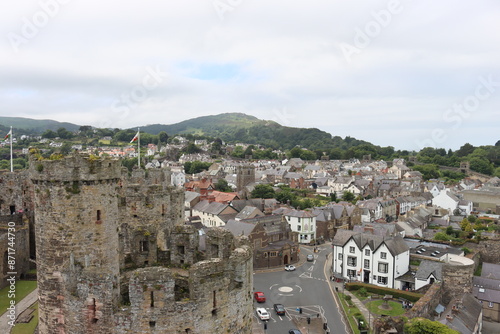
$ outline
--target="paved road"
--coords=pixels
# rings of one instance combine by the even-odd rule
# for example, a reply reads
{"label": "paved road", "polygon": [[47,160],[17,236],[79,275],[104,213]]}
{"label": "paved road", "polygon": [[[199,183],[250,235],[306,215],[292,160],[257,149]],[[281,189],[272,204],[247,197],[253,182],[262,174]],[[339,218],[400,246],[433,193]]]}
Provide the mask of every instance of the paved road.
{"label": "paved road", "polygon": [[[329,275],[327,271],[326,256],[331,250],[329,245],[321,245],[318,253],[312,253],[312,248],[306,247],[301,247],[301,256],[304,257],[308,254],[313,254],[315,258],[314,262],[306,262],[291,273],[283,270],[274,272],[258,273],[254,275],[254,283],[255,291],[263,291],[267,298],[265,303],[254,303],[256,307],[265,307],[271,315],[267,328],[266,334],[276,334],[287,333],[289,329],[296,328],[292,322],[292,318],[315,318],[319,316],[328,326],[330,333],[341,334],[348,333],[335,300],[333,292],[328,281]],[[273,309],[274,303],[282,303],[286,309],[286,316],[278,316]],[[299,312],[300,307],[303,313]]]}
{"label": "paved road", "polygon": [[[38,288],[37,288],[29,294],[16,305],[16,315],[20,315],[20,314],[38,300]],[[0,333],[5,334],[7,334],[11,332],[11,326],[7,323],[11,320],[7,318],[9,312],[5,312],[0,318]]]}

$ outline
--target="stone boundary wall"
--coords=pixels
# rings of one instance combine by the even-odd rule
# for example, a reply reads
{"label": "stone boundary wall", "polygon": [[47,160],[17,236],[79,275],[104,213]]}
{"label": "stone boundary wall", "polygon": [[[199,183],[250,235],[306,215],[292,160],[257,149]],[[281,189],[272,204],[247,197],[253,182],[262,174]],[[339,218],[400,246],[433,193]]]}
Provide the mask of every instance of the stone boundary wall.
{"label": "stone boundary wall", "polygon": [[432,320],[432,314],[435,309],[440,302],[442,298],[443,292],[443,288],[442,283],[434,283],[428,290],[426,294],[418,300],[408,312],[404,315],[409,318],[420,317],[428,318]]}

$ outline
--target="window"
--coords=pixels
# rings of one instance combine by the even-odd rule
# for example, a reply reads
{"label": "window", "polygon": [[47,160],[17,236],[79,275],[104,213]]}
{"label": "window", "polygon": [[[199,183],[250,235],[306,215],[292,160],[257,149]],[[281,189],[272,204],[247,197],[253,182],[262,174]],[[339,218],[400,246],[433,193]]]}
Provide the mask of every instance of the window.
{"label": "window", "polygon": [[358,258],[349,256],[347,260],[347,265],[350,266],[356,266],[357,259]]}
{"label": "window", "polygon": [[272,257],[276,257],[277,256],[277,252],[270,252],[270,256]]}
{"label": "window", "polygon": [[355,251],[355,247],[351,246],[349,248],[350,253],[354,253]]}
{"label": "window", "polygon": [[386,263],[379,262],[378,265],[378,271],[381,273],[388,273],[388,264]]}
{"label": "window", "polygon": [[343,255],[344,254],[340,253],[338,255],[338,260],[342,260],[343,259]]}
{"label": "window", "polygon": [[378,277],[377,282],[380,284],[387,285],[387,277],[379,276]]}
{"label": "window", "polygon": [[387,253],[385,252],[381,252],[381,256],[380,254],[381,258],[382,259],[386,259],[387,257]]}
{"label": "window", "polygon": [[142,240],[144,241],[140,241],[140,251],[143,252],[148,252],[149,250],[149,244],[148,240]]}
{"label": "window", "polygon": [[370,267],[370,260],[365,259],[364,262],[364,267],[365,269],[369,269]]}
{"label": "window", "polygon": [[350,277],[355,277],[356,275],[356,270],[347,270],[347,276]]}
{"label": "window", "polygon": [[301,227],[299,224],[297,227],[298,232],[299,231],[301,231]]}
{"label": "window", "polygon": [[365,249],[365,256],[370,256],[370,249]]}
{"label": "window", "polygon": [[493,307],[493,302],[489,302],[488,306],[491,308]]}

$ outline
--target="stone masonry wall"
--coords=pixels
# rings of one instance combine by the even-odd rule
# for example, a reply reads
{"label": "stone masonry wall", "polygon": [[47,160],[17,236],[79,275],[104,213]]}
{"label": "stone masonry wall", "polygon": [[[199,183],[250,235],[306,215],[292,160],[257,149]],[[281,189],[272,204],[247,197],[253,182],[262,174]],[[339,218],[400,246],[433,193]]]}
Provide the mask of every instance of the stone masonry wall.
{"label": "stone masonry wall", "polygon": [[433,320],[432,314],[437,306],[441,301],[443,293],[443,287],[441,283],[434,283],[428,290],[423,297],[421,297],[405,315],[407,318],[422,317],[427,318]]}
{"label": "stone masonry wall", "polygon": [[[102,314],[99,321],[93,322],[93,330],[84,332],[105,333],[112,324],[111,310],[118,300],[119,292],[118,224],[119,219],[116,191],[121,173],[119,160],[93,160],[87,157],[78,155],[58,160],[30,161],[30,175],[34,185],[35,201],[35,219],[39,297],[40,333],[77,333],[77,329],[83,330],[82,324],[86,322],[89,298],[99,304]],[[108,292],[88,288],[89,295],[85,296],[77,292],[82,281],[92,284],[94,276],[86,277],[86,272],[97,267],[99,272],[112,279],[104,285],[113,287]],[[75,295],[80,298],[74,300]]]}
{"label": "stone masonry wall", "polygon": [[[26,217],[21,214],[17,214],[13,215],[0,216],[0,289],[8,285],[10,283],[5,279],[15,276],[17,280],[21,279],[29,269],[29,253],[30,249],[29,240],[29,223]],[[13,271],[10,265],[13,265]],[[16,274],[8,274],[14,272]]]}
{"label": "stone masonry wall", "polygon": [[475,265],[475,264],[459,266],[445,263],[442,268],[443,288],[443,296],[442,300],[444,304],[442,305],[448,304],[452,299],[465,293],[472,293],[472,281]]}
{"label": "stone masonry wall", "polygon": [[199,249],[198,234],[191,226],[183,226],[183,189],[174,189],[170,184],[170,172],[166,170],[143,171],[136,169],[130,175],[122,169],[119,160],[76,155],[57,160],[36,160],[36,155],[31,157],[29,174],[34,186],[39,296],[39,330],[40,334],[63,333],[79,334],[88,333],[222,333],[250,334],[253,314],[253,303],[251,293],[253,285],[253,255],[247,237],[234,238],[230,232],[220,228],[209,230],[206,236],[207,249]]}

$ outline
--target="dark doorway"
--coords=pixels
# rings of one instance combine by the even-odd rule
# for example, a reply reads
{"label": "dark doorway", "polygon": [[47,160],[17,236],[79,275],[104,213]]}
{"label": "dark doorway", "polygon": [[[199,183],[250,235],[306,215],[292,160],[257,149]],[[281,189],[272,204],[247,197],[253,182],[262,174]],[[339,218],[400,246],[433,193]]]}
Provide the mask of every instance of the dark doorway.
{"label": "dark doorway", "polygon": [[363,282],[365,283],[369,283],[370,271],[364,270],[364,277]]}
{"label": "dark doorway", "polygon": [[11,205],[10,208],[10,214],[12,215],[16,213],[16,210],[15,205]]}
{"label": "dark doorway", "polygon": [[288,264],[289,264],[288,255],[285,255],[283,259],[285,265]]}

